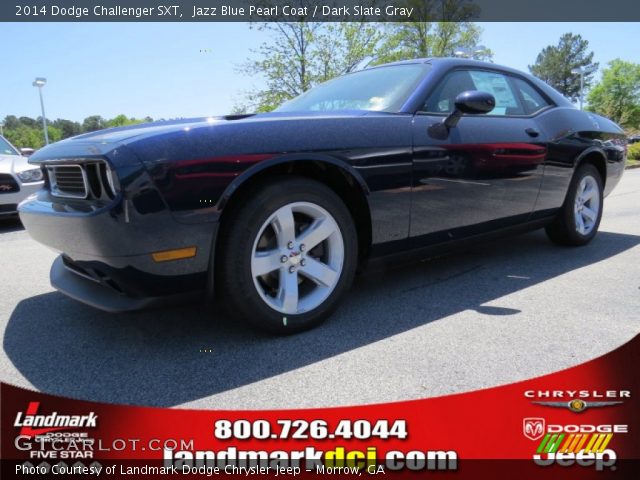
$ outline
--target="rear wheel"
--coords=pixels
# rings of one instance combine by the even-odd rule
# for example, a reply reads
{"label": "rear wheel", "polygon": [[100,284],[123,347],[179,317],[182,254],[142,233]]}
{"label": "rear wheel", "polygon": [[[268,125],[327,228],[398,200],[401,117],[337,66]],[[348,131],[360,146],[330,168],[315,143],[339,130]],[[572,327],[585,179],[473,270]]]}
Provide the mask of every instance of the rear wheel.
{"label": "rear wheel", "polygon": [[597,233],[602,216],[603,194],[602,180],[599,172],[596,167],[591,164],[583,164],[577,170],[572,181],[564,204],[553,223],[546,227],[546,231],[550,239],[558,244],[579,246],[589,243]]}
{"label": "rear wheel", "polygon": [[328,317],[352,283],[356,268],[357,240],[354,224],[348,209],[337,195],[323,184],[303,178],[278,177],[270,184],[262,188],[228,220],[229,225],[224,232],[221,260],[222,275],[221,282],[231,311],[259,328],[277,333],[294,333],[314,327]]}

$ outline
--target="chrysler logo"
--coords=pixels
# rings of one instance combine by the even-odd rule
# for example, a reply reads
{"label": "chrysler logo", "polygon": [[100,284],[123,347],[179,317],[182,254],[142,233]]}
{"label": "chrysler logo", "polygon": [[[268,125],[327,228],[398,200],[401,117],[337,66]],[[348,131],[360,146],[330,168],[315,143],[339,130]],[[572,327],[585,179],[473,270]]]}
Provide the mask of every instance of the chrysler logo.
{"label": "chrysler logo", "polygon": [[554,407],[567,408],[573,412],[580,413],[590,407],[607,407],[622,404],[622,401],[585,401],[581,399],[574,399],[568,402],[538,401],[531,402],[534,404],[550,407]]}
{"label": "chrysler logo", "polygon": [[523,418],[523,433],[525,437],[531,440],[536,440],[540,438],[544,435],[545,431],[545,418],[533,417],[535,418]]}

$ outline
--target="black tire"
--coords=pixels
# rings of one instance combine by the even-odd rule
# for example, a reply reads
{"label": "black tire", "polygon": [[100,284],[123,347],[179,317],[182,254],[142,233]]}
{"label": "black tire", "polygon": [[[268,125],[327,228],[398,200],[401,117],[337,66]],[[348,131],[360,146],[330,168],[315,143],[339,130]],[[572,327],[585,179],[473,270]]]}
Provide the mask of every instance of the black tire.
{"label": "black tire", "polygon": [[[562,207],[554,221],[546,227],[546,232],[548,236],[553,242],[561,245],[576,246],[580,246],[585,245],[591,241],[597,233],[602,216],[603,206],[603,184],[601,176],[597,168],[591,164],[582,164],[576,171],[569,187],[566,199]],[[580,185],[585,177],[592,177],[597,188],[598,209],[595,222],[588,232],[582,234],[579,230],[576,221],[576,217],[577,213],[574,209]]]}
{"label": "black tire", "polygon": [[[352,284],[357,266],[358,251],[357,234],[351,214],[342,200],[329,188],[323,184],[303,177],[281,176],[275,177],[252,193],[250,198],[241,205],[237,206],[226,221],[221,232],[221,250],[218,256],[218,284],[228,311],[233,315],[241,318],[259,329],[278,334],[290,334],[308,330],[322,323],[335,309]],[[265,223],[280,208],[297,202],[307,202],[318,206],[330,213],[338,226],[344,248],[342,270],[333,289],[326,299],[317,307],[299,314],[286,314],[272,308],[262,297],[254,281],[251,263],[255,243]]]}

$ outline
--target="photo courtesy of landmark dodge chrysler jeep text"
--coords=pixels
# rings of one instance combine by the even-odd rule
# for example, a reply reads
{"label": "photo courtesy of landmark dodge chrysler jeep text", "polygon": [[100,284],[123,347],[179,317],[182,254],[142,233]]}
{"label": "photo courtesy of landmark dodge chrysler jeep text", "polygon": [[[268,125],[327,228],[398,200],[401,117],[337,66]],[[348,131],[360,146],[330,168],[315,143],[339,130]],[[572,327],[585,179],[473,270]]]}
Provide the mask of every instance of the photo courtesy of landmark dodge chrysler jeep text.
{"label": "photo courtesy of landmark dodge chrysler jeep text", "polygon": [[19,206],[20,217],[32,238],[61,252],[50,271],[53,287],[74,298],[107,311],[127,311],[191,297],[218,295],[233,313],[268,331],[285,333],[306,330],[327,318],[351,285],[357,268],[371,258],[402,251],[448,247],[499,233],[544,227],[552,241],[568,245],[586,245],[598,231],[604,199],[621,179],[626,156],[626,140],[622,130],[608,119],[579,110],[552,88],[532,76],[505,67],[464,59],[421,59],[379,66],[348,74],[318,86],[269,113],[151,123],[89,133],[45,147],[29,159],[42,168],[46,185]]}

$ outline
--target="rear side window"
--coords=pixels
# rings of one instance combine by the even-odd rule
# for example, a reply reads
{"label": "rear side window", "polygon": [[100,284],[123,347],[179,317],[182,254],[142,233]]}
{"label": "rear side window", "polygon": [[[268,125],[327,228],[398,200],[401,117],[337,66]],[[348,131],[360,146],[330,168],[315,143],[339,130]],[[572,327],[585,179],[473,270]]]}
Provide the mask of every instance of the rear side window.
{"label": "rear side window", "polygon": [[531,84],[519,78],[512,78],[515,85],[522,97],[523,105],[526,114],[529,115],[533,114],[551,105]]}
{"label": "rear side window", "polygon": [[495,97],[496,105],[494,109],[486,115],[496,116],[507,115],[526,115],[525,110],[518,95],[514,90],[508,76],[497,72],[478,70],[456,70],[447,75],[444,80],[436,89],[427,101],[425,111],[433,113],[450,113],[454,109],[456,96],[465,91],[476,90],[490,93]]}

